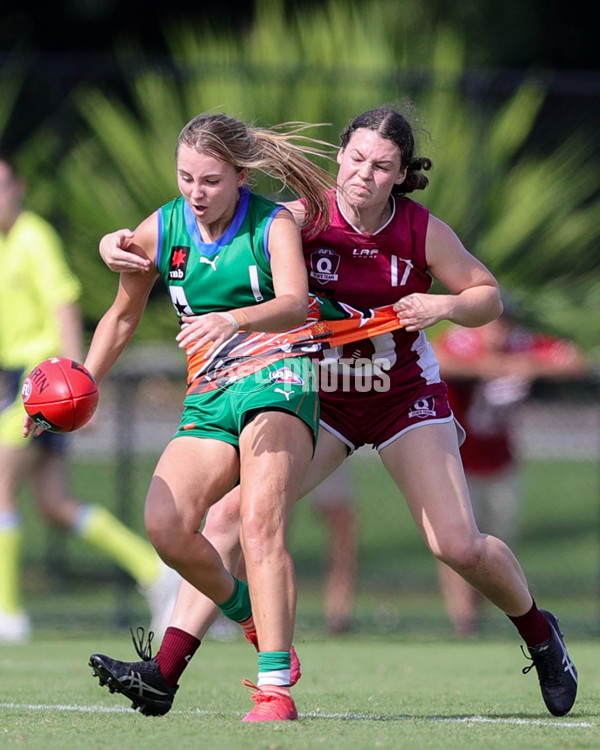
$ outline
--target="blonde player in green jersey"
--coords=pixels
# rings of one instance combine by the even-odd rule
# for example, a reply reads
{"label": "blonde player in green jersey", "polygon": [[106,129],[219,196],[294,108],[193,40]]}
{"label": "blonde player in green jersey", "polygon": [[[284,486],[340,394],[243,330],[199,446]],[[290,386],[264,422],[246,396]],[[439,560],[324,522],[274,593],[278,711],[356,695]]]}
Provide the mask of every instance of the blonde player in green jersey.
{"label": "blonde player in green jersey", "polygon": [[38,215],[23,208],[25,183],[15,172],[8,157],[0,155],[0,261],[3,271],[0,277],[0,643],[22,643],[28,640],[32,628],[21,594],[20,553],[22,530],[16,500],[17,488],[26,477],[31,487],[33,499],[41,516],[54,525],[71,531],[98,549],[130,574],[146,595],[152,611],[152,623],[162,632],[166,627],[179,587],[179,577],[162,563],[149,542],[125,527],[102,506],[82,504],[71,495],[66,484],[65,435],[44,433],[32,440],[23,441],[22,428],[24,411],[20,393],[21,380],[41,359],[60,354],[80,361],[82,353],[81,321],[77,302],[81,287],[66,265],[60,240],[54,229]]}
{"label": "blonde player in green jersey", "polygon": [[[318,423],[318,395],[307,357],[286,357],[286,342],[273,355],[243,356],[243,371],[220,368],[220,354],[242,337],[242,348],[251,353],[254,339],[261,340],[260,332],[280,332],[304,326],[307,315],[308,287],[299,231],[290,211],[245,189],[251,167],[278,178],[306,199],[310,221],[328,215],[324,192],[331,179],[305,156],[310,146],[298,145],[299,134],[253,128],[225,114],[196,116],[180,133],[176,155],[178,198],[147,217],[137,228],[131,246],[154,263],[149,271],[121,275],[116,300],[97,326],[85,363],[100,384],[134,333],[157,275],[162,275],[183,325],[177,340],[188,354],[188,389],[180,427],[158,461],[146,500],[145,521],[148,536],[163,559],[212,600],[259,645],[259,675],[252,697],[255,704],[243,721],[275,721],[298,718],[291,692],[291,654],[296,602],[294,567],[286,545],[286,525],[314,450]],[[208,509],[239,481],[241,489],[241,538],[248,580],[247,585],[230,574],[217,552],[199,530]]]}

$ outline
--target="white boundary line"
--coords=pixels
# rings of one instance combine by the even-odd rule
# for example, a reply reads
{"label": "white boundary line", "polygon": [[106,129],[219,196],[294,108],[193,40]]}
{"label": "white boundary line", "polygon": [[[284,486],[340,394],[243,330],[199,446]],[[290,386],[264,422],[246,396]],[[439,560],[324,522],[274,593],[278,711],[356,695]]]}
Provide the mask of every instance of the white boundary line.
{"label": "white boundary line", "polygon": [[583,728],[595,728],[595,724],[588,722],[579,722],[546,719],[530,719],[491,717],[486,717],[478,715],[449,717],[445,716],[391,715],[375,715],[356,713],[328,714],[313,713],[298,715],[307,718],[320,718],[350,720],[377,721],[385,722],[390,721],[440,722],[453,723],[492,723],[517,725],[548,726],[570,728],[576,727]]}
{"label": "white boundary line", "polygon": [[[314,712],[299,714],[299,718],[347,720],[370,721],[400,721],[459,723],[488,723],[533,726],[551,726],[557,728],[595,728],[596,724],[583,721],[579,722],[559,719],[555,720],[487,717],[478,715],[450,717],[441,716],[377,715],[351,712],[345,713],[325,713]],[[65,705],[10,703],[0,703],[0,709],[13,710],[45,711],[49,710],[69,712],[92,713],[132,713],[132,709],[120,706],[108,707],[103,706]],[[234,716],[243,715],[230,712],[210,711],[195,709],[189,710],[171,710],[170,714],[193,716]]]}

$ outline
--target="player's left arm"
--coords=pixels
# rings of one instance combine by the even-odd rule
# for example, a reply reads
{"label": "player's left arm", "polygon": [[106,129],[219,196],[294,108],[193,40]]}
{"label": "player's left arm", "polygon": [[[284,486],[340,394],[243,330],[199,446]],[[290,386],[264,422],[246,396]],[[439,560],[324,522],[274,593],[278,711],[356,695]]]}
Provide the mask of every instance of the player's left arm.
{"label": "player's left arm", "polygon": [[497,318],[503,312],[497,280],[485,265],[467,251],[458,237],[450,227],[430,214],[428,225],[426,243],[426,256],[428,268],[433,277],[447,289],[450,294],[412,294],[400,299],[394,306],[401,324],[409,331],[422,330],[445,319],[467,327],[480,326]]}
{"label": "player's left arm", "polygon": [[302,248],[301,236],[294,217],[286,210],[281,210],[272,223],[269,239],[269,248],[275,295],[275,299],[263,304],[262,314],[268,315],[274,330],[283,330],[300,325],[305,322],[308,308],[308,278]]}

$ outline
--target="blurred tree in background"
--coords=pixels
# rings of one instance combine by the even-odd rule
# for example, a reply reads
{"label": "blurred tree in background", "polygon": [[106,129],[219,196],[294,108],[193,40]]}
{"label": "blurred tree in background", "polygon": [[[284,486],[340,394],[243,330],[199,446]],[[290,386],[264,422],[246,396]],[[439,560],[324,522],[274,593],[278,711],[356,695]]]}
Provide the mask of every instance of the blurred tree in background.
{"label": "blurred tree in background", "polygon": [[[539,4],[509,2],[501,13],[486,2],[445,3],[440,0],[375,0],[369,3],[334,0],[302,3],[258,0],[250,12],[234,18],[229,25],[193,22],[193,13],[164,26],[164,55],[156,57],[134,40],[135,28],[128,28],[129,40],[115,45],[119,86],[109,85],[109,78],[83,77],[56,111],[25,142],[19,152],[21,168],[38,178],[31,186],[34,206],[58,222],[86,291],[84,310],[92,326],[112,299],[117,277],[107,272],[96,253],[98,239],[105,231],[134,224],[175,194],[174,145],[181,126],[201,110],[220,110],[262,126],[298,119],[332,125],[313,134],[334,141],[347,120],[360,111],[388,102],[405,101],[420,138],[420,151],[435,161],[428,189],[413,196],[454,227],[464,241],[522,301],[533,323],[574,339],[587,348],[600,346],[600,277],[598,265],[599,154],[595,137],[583,118],[571,117],[568,128],[548,128],[549,87],[554,85],[552,75],[503,73],[491,68],[493,54],[504,65],[511,63],[493,39],[506,36],[511,27],[515,63],[533,37]],[[170,335],[174,322],[164,298],[152,301],[139,333],[146,338]],[[15,67],[0,82],[7,90],[6,102],[15,101]],[[0,104],[0,127],[10,119]],[[259,184],[260,191],[273,192],[275,186]]]}
{"label": "blurred tree in background", "polygon": [[[572,0],[567,7],[555,0],[384,0],[220,0],[219,4],[177,0],[159,7],[141,0],[57,0],[39,13],[15,4],[3,10],[0,28],[0,147],[13,151],[19,170],[28,177],[30,206],[52,221],[64,236],[73,266],[83,282],[88,334],[113,298],[118,278],[101,263],[96,249],[101,234],[121,226],[133,226],[176,193],[174,147],[180,127],[201,110],[222,110],[263,127],[291,119],[330,124],[309,133],[334,142],[349,118],[367,108],[398,101],[416,127],[419,152],[435,161],[428,189],[413,196],[451,225],[474,254],[483,259],[521,302],[533,325],[576,339],[584,348],[600,351],[600,282],[598,250],[600,86],[595,25],[583,0]],[[597,383],[541,389],[529,409],[520,412],[519,449],[526,464],[523,533],[519,557],[539,595],[571,599],[567,608],[596,637],[598,630],[597,444],[598,432]],[[77,436],[74,492],[107,505],[126,522],[141,523],[147,478],[178,420],[183,362],[174,362],[176,319],[159,287],[143,320],[138,339],[164,339],[164,346],[137,347],[105,390],[107,406],[95,432]],[[357,612],[369,634],[413,628],[421,635],[446,616],[438,608],[433,562],[387,474],[367,449],[349,469],[361,518],[361,580],[367,584]],[[74,544],[58,567],[83,583],[77,596],[66,599],[49,586],[33,616],[61,627],[80,618],[86,627],[105,627],[111,606],[89,582],[109,580],[101,560]],[[303,589],[303,613],[309,586],[317,614],[324,531],[307,503],[298,504],[290,541]],[[67,552],[66,540],[45,539],[41,525],[30,539],[29,563],[53,563]],[[125,621],[123,580],[118,581],[114,620],[120,628]],[[257,188],[277,197],[277,185],[261,180]],[[27,524],[36,529],[27,503],[22,504]]]}

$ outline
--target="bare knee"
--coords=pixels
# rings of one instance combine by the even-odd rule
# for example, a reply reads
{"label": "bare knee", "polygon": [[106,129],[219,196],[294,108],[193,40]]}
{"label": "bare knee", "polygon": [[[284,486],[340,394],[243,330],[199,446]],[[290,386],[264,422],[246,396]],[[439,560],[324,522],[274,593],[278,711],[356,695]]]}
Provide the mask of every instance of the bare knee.
{"label": "bare knee", "polygon": [[275,518],[274,514],[266,516],[256,512],[241,518],[240,535],[243,550],[246,561],[258,564],[267,557],[276,554],[282,554],[286,551],[285,536],[285,527],[283,519]]}
{"label": "bare knee", "polygon": [[185,552],[188,545],[190,532],[186,529],[184,520],[172,506],[167,506],[158,511],[153,505],[145,508],[144,520],[147,536],[161,558],[168,564],[174,567],[185,558]]}
{"label": "bare knee", "polygon": [[485,550],[484,540],[484,536],[480,534],[475,536],[463,539],[454,539],[446,540],[439,545],[437,549],[432,550],[437,558],[439,560],[460,573],[467,573],[478,569],[484,557]]}
{"label": "bare knee", "polygon": [[227,495],[211,507],[208,512],[204,529],[204,533],[210,537],[219,537],[239,536],[240,511],[239,498],[239,493],[235,491]]}

